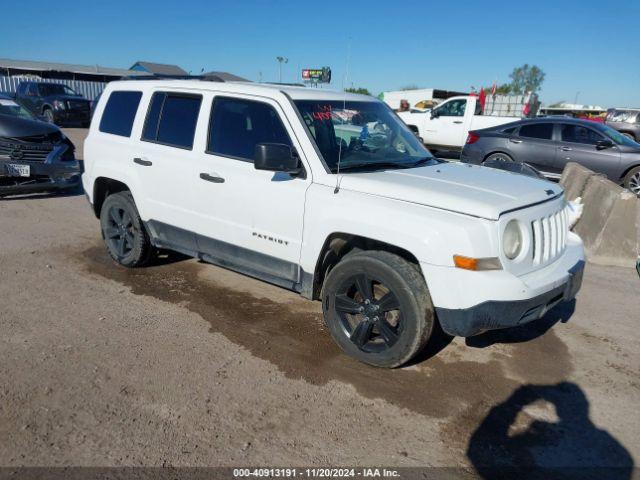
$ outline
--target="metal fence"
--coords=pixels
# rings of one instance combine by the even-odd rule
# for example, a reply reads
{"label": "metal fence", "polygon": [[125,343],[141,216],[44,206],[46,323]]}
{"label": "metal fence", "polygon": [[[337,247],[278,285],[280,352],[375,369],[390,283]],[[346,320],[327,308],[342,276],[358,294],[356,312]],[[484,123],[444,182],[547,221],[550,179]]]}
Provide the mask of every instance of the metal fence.
{"label": "metal fence", "polygon": [[534,116],[540,106],[536,95],[531,96],[531,98],[525,95],[487,95],[483,112],[483,115],[492,116],[521,117],[525,106],[528,100],[530,103],[530,111],[529,116]]}
{"label": "metal fence", "polygon": [[106,82],[99,82],[80,80],[52,79],[48,78],[44,79],[36,75],[24,75],[10,76],[0,75],[0,92],[5,92],[14,93],[21,81],[43,81],[49,83],[63,84],[68,86],[88,100],[93,100],[101,93],[107,84]]}

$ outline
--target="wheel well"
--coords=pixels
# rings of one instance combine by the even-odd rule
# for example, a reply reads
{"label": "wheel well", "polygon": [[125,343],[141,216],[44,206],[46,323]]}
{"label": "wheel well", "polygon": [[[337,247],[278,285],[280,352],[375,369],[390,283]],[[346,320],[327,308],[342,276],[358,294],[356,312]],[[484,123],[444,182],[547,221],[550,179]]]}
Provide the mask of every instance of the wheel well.
{"label": "wheel well", "polygon": [[622,182],[630,171],[635,168],[640,167],[640,164],[635,164],[631,166],[624,171],[619,180]]}
{"label": "wheel well", "polygon": [[338,264],[343,257],[354,250],[381,250],[396,254],[414,265],[419,269],[419,263],[416,257],[408,251],[402,248],[380,241],[361,236],[343,233],[333,233],[326,239],[316,264],[313,280],[313,288],[312,299],[319,299],[324,280],[333,267]]}
{"label": "wheel well", "polygon": [[100,216],[101,209],[105,199],[111,194],[123,191],[130,191],[129,187],[125,184],[116,180],[104,177],[98,177],[95,181],[94,185],[93,200],[93,207],[96,217],[99,218]]}

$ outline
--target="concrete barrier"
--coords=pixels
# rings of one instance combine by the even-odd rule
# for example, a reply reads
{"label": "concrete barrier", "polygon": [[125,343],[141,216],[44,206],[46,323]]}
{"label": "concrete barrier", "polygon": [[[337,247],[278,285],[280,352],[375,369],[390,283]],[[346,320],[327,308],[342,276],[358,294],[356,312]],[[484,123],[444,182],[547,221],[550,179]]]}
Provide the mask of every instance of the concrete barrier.
{"label": "concrete barrier", "polygon": [[587,183],[590,177],[598,174],[579,164],[574,162],[568,162],[564,169],[559,183],[563,186],[565,193],[565,198],[568,200],[574,200],[578,197],[582,196]]}
{"label": "concrete barrier", "polygon": [[634,194],[603,177],[581,167],[579,169],[572,167],[579,180],[571,179],[572,171],[567,174],[567,183],[573,190],[574,194],[578,190],[583,178],[587,178],[581,194],[583,199],[584,209],[581,217],[574,229],[583,239],[588,260],[595,263],[633,267],[640,252],[640,201]]}

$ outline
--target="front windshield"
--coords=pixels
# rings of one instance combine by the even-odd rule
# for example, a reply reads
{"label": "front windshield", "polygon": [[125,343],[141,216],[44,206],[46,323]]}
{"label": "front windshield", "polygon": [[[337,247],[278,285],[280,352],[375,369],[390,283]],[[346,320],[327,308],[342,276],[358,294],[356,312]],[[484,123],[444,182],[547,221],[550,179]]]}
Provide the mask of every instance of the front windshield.
{"label": "front windshield", "polygon": [[65,85],[59,84],[39,84],[39,91],[41,96],[62,95],[77,95],[76,92],[69,87]]}
{"label": "front windshield", "polygon": [[28,119],[34,119],[33,115],[20,105],[12,100],[0,98],[0,114],[8,115]]}
{"label": "front windshield", "polygon": [[340,171],[346,171],[358,168],[405,168],[419,164],[438,163],[430,153],[398,117],[384,103],[368,101],[353,101],[299,100],[295,103],[327,165],[332,172],[337,172],[338,158],[340,158]]}
{"label": "front windshield", "polygon": [[614,129],[606,125],[600,124],[599,123],[598,127],[600,131],[611,139],[615,143],[619,145],[623,145],[627,146],[638,147],[638,143],[634,142],[633,140]]}

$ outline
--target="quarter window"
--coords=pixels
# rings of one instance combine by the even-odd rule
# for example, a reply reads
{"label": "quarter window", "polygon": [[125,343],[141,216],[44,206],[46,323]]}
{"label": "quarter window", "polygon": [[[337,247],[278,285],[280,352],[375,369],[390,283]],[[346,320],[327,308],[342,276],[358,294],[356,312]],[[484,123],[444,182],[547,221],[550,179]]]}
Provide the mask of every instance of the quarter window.
{"label": "quarter window", "polygon": [[181,148],[192,149],[195,131],[202,98],[198,95],[191,95],[162,92],[155,92],[152,98],[148,112],[142,137],[143,140],[154,142]]}
{"label": "quarter window", "polygon": [[292,146],[289,136],[279,116],[273,107],[265,103],[256,101],[221,97],[214,100],[210,122],[207,152],[214,154],[235,158],[253,163],[255,146],[260,143],[277,143]]}
{"label": "quarter window", "polygon": [[581,125],[575,125],[563,124],[561,127],[561,137],[562,141],[567,142],[584,144],[595,145],[599,140],[604,140],[604,137],[593,130]]}
{"label": "quarter window", "polygon": [[126,137],[130,136],[135,116],[138,108],[142,93],[138,91],[113,91],[110,95],[101,118],[99,129],[102,132]]}
{"label": "quarter window", "polygon": [[551,140],[552,136],[553,128],[553,124],[549,123],[533,123],[535,124],[524,125],[520,127],[519,134],[520,137],[539,139]]}

